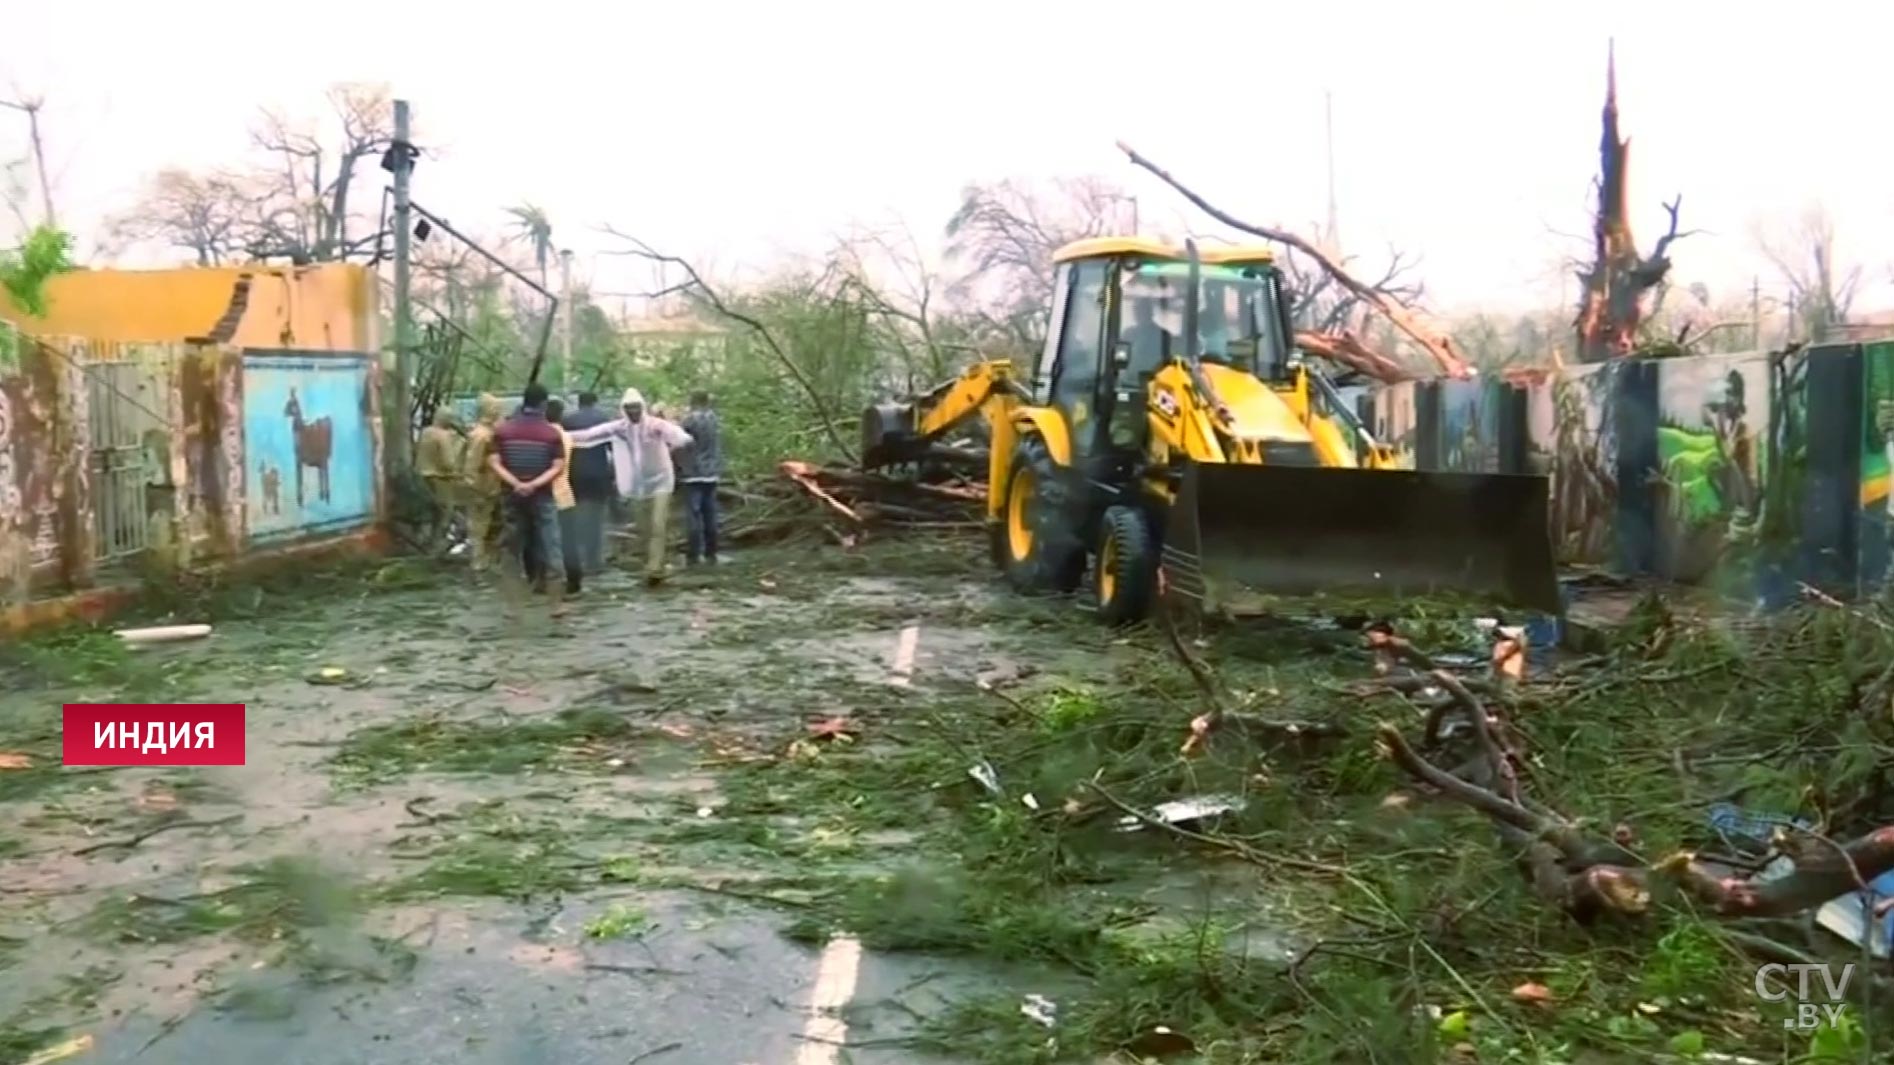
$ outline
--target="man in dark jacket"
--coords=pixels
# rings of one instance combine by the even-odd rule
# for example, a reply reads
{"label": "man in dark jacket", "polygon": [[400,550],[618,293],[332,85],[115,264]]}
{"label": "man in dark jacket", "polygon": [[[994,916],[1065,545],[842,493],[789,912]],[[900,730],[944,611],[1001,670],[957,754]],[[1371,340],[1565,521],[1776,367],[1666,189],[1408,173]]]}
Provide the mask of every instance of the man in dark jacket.
{"label": "man in dark jacket", "polygon": [[[582,573],[596,576],[604,565],[604,535],[607,513],[616,494],[615,482],[608,447],[574,449],[570,481],[576,502],[572,520],[576,558]],[[562,424],[569,431],[587,429],[612,420],[612,415],[598,407],[596,393],[588,391],[579,395],[577,409],[566,413]]]}
{"label": "man in dark jacket", "polygon": [[718,529],[717,490],[722,468],[720,423],[707,392],[699,390],[690,395],[690,409],[681,421],[681,426],[693,442],[676,453],[676,472],[683,491],[688,530],[687,564],[694,565],[703,562],[718,563]]}

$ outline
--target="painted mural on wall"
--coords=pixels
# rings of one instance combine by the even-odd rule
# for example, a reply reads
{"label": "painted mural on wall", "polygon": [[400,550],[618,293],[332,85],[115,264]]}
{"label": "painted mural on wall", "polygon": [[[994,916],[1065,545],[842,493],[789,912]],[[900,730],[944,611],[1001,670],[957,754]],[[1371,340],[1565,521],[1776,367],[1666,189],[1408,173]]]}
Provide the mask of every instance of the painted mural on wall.
{"label": "painted mural on wall", "polygon": [[72,585],[84,582],[92,549],[90,490],[83,435],[89,417],[80,358],[82,345],[70,338],[22,338],[17,373],[0,379],[0,599],[24,600],[34,588]]}
{"label": "painted mural on wall", "polygon": [[1616,471],[1617,455],[1613,395],[1617,367],[1609,363],[1568,368],[1549,383],[1554,419],[1554,435],[1552,443],[1553,509],[1551,520],[1555,546],[1562,560],[1592,564],[1607,562],[1614,548],[1618,489]]}
{"label": "painted mural on wall", "polygon": [[1860,503],[1861,511],[1858,526],[1859,581],[1865,587],[1874,588],[1883,585],[1894,572],[1894,343],[1885,342],[1862,345],[1863,411],[1861,437]]}
{"label": "painted mural on wall", "polygon": [[1766,354],[1666,359],[1659,364],[1657,442],[1661,476],[1652,486],[1657,520],[1657,570],[1663,576],[1696,584],[1716,576],[1719,584],[1751,579],[1763,495],[1765,442],[1770,432],[1771,385]]}
{"label": "painted mural on wall", "polygon": [[1497,472],[1499,467],[1497,382],[1478,380],[1451,380],[1439,382],[1440,423],[1440,465],[1443,470],[1467,472]]}
{"label": "painted mural on wall", "polygon": [[344,530],[369,523],[374,516],[376,479],[373,431],[374,411],[370,360],[367,356],[249,354],[243,360],[243,396],[244,472],[251,490],[245,496],[247,528],[252,539]]}
{"label": "painted mural on wall", "polygon": [[1806,349],[1763,356],[1770,399],[1767,436],[1760,458],[1760,512],[1755,522],[1762,583],[1755,591],[1772,603],[1799,596],[1789,578],[1825,581],[1816,571],[1827,569],[1833,560],[1821,555],[1832,554],[1833,546],[1803,541],[1804,512],[1809,482],[1809,361]]}

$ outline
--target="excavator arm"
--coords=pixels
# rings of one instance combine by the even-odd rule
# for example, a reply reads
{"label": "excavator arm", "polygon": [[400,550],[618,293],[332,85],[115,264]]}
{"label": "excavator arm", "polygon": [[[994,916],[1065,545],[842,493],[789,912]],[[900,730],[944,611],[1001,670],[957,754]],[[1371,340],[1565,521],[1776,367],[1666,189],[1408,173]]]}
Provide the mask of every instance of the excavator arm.
{"label": "excavator arm", "polygon": [[[1006,472],[1018,431],[1016,421],[1031,417],[1026,410],[1030,397],[1009,360],[988,360],[971,365],[958,377],[905,401],[872,405],[863,416],[863,465],[870,469],[924,460],[940,438],[976,416],[987,420],[990,439],[987,513],[996,520],[1002,508]],[[1048,443],[1056,460],[1064,462],[1069,448],[1061,425],[1052,425]]]}
{"label": "excavator arm", "polygon": [[1025,402],[1026,396],[1009,360],[990,360],[974,364],[956,378],[902,402],[875,404],[863,416],[863,465],[871,468],[921,460],[936,441],[974,416],[984,416],[990,423],[1008,420],[1013,409]]}

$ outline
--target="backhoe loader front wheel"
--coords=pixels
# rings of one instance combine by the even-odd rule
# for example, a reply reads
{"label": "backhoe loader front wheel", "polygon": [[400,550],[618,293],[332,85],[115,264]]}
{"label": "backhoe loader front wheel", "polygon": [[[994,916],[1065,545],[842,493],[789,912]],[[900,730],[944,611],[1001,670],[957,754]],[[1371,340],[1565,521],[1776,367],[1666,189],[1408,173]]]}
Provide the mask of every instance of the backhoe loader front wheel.
{"label": "backhoe loader front wheel", "polygon": [[1114,627],[1142,620],[1150,609],[1156,589],[1158,560],[1157,545],[1145,513],[1136,507],[1114,506],[1107,509],[1103,517],[1095,577],[1098,611],[1102,620]]}
{"label": "backhoe loader front wheel", "polygon": [[1029,593],[1070,592],[1077,588],[1083,577],[1086,553],[1078,533],[1077,508],[1069,497],[1067,484],[1042,440],[1029,436],[1016,447],[1007,479],[1002,520],[995,530],[995,555],[1008,582],[1018,591]]}

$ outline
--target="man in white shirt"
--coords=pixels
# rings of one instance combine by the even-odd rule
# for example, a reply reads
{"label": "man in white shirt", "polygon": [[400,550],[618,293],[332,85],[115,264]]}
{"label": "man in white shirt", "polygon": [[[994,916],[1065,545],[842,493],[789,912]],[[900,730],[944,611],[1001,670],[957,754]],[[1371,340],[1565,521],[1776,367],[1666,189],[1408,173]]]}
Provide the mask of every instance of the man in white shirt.
{"label": "man in white shirt", "polygon": [[647,585],[657,586],[668,576],[669,509],[676,481],[671,451],[692,444],[692,437],[675,423],[647,412],[643,395],[635,388],[629,388],[621,399],[622,418],[567,433],[574,448],[610,446],[619,496],[632,501],[635,522],[645,539]]}

